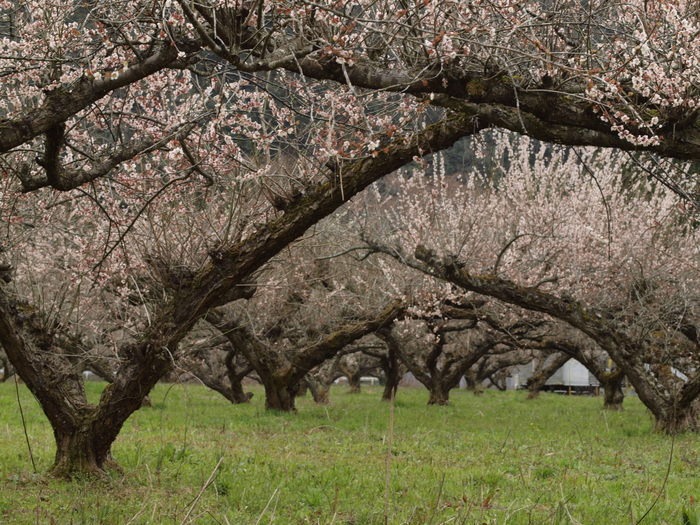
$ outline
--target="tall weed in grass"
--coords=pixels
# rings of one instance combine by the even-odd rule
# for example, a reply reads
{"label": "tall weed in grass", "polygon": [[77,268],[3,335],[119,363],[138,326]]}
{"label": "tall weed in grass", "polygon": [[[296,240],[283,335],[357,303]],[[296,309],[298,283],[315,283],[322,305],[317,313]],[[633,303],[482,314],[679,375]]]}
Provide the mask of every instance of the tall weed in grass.
{"label": "tall weed in grass", "polygon": [[[297,414],[266,413],[260,391],[249,405],[229,405],[219,395],[195,385],[159,385],[152,394],[153,407],[140,410],[128,423],[112,451],[126,472],[110,481],[81,480],[70,484],[33,474],[12,384],[0,386],[0,523],[147,524],[169,523],[236,524],[384,524],[416,524],[635,524],[661,492],[669,458],[670,438],[653,432],[651,420],[635,398],[626,399],[623,413],[603,413],[601,398],[546,396],[527,401],[523,392],[488,392],[479,398],[463,391],[454,391],[450,407],[426,406],[426,390],[400,389],[394,408],[390,462],[387,461],[390,405],[380,401],[380,390],[367,388],[359,395],[349,395],[342,387],[331,391],[332,406],[322,407],[302,398]],[[696,523],[700,496],[700,437],[696,435],[678,435],[668,481],[658,502],[642,523],[680,525]],[[53,442],[49,427],[30,393],[20,390],[27,427],[38,469],[43,472],[51,465]],[[102,385],[89,384],[97,396]]]}

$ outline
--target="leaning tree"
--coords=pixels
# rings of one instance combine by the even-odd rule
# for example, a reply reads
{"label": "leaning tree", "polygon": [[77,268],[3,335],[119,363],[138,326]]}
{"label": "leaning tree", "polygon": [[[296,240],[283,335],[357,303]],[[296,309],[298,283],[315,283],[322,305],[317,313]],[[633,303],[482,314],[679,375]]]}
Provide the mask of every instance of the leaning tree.
{"label": "leaning tree", "polygon": [[[2,4],[3,28],[1,67],[4,75],[0,135],[4,223],[10,226],[6,246],[11,260],[17,256],[16,279],[32,274],[32,260],[22,260],[20,232],[29,236],[26,210],[43,221],[51,222],[46,210],[58,206],[70,210],[78,224],[70,226],[71,242],[55,248],[59,265],[66,261],[61,253],[88,253],[78,270],[91,275],[96,287],[116,286],[129,302],[135,294],[144,314],[112,352],[119,358],[114,380],[104,391],[97,405],[88,402],[81,381],[70,361],[71,349],[57,343],[53,324],[28,322],[20,289],[4,286],[0,300],[0,340],[14,367],[39,401],[54,430],[57,447],[53,473],[67,477],[77,472],[100,473],[112,462],[110,449],[126,419],[137,409],[156,381],[172,368],[182,339],[209,310],[250,294],[246,284],[270,258],[373,181],[426,152],[447,147],[464,135],[479,131],[467,117],[455,116],[424,127],[417,115],[389,117],[381,110],[383,95],[365,112],[352,89],[337,86],[330,92],[304,82],[243,75],[245,69],[212,60],[174,7],[148,3],[83,5],[69,2]],[[197,253],[187,256],[185,268],[147,252],[131,252],[129,239],[156,246],[172,233],[167,222],[201,212],[206,223],[206,210],[223,199],[232,211],[197,242]],[[247,190],[256,193],[254,212],[239,221],[237,212]],[[140,275],[152,272],[159,285],[142,294]],[[144,220],[156,205],[172,210],[161,219]],[[280,85],[295,95],[293,105],[279,99]],[[342,148],[359,152],[349,160],[336,153]],[[382,150],[369,155],[368,146],[381,140]],[[382,124],[389,120],[399,133],[389,133]]]}
{"label": "leaning tree", "polygon": [[173,380],[178,382],[192,380],[196,381],[217,392],[230,402],[236,404],[248,403],[252,398],[254,393],[245,391],[244,382],[254,372],[253,368],[238,349],[232,345],[228,339],[222,335],[215,329],[203,322],[203,326],[195,327],[182,344],[187,349],[181,353],[171,376]]}
{"label": "leaning tree", "polygon": [[330,403],[329,395],[331,386],[339,379],[345,378],[349,387],[349,393],[354,394],[361,393],[361,378],[367,376],[386,380],[386,375],[382,366],[381,355],[386,353],[385,345],[372,334],[354,344],[348,345],[334,357],[330,359],[308,372],[304,380],[308,386],[314,400],[317,404],[326,404]]}
{"label": "leaning tree", "polygon": [[510,169],[503,169],[501,177],[473,172],[466,183],[451,179],[439,170],[432,178],[416,177],[402,182],[403,188],[422,187],[386,198],[395,202],[393,224],[402,224],[411,216],[411,229],[393,229],[394,245],[381,248],[397,259],[465,290],[489,296],[511,305],[546,314],[579,330],[609,355],[656,418],[658,427],[669,432],[698,428],[697,402],[700,386],[698,342],[698,242],[697,215],[663,187],[654,186],[621,163],[619,155],[593,151],[552,150],[523,139],[516,144],[500,143],[509,160]]}
{"label": "leaning tree", "polygon": [[257,278],[257,293],[245,304],[209,312],[204,319],[229,339],[233,347],[242,353],[253,368],[265,387],[266,408],[287,411],[294,410],[294,399],[301,383],[309,372],[335,356],[357,340],[391,324],[404,308],[379,281],[382,275],[349,257],[335,254],[337,242],[332,240],[334,229],[331,221],[326,221],[316,227],[312,235],[277,256]]}
{"label": "leaning tree", "polygon": [[[532,360],[532,352],[527,347],[528,341],[540,338],[538,331],[540,322],[523,317],[514,320],[502,312],[500,316],[482,302],[468,301],[463,299],[460,303],[444,302],[430,312],[421,312],[415,308],[401,321],[396,323],[392,331],[382,337],[395,347],[401,360],[418,381],[422,383],[429,391],[428,405],[448,405],[449,394],[470,371],[485,370],[486,362],[490,363],[488,370],[501,370],[497,363],[512,363],[503,366],[524,364]],[[487,379],[493,372],[482,377]]]}

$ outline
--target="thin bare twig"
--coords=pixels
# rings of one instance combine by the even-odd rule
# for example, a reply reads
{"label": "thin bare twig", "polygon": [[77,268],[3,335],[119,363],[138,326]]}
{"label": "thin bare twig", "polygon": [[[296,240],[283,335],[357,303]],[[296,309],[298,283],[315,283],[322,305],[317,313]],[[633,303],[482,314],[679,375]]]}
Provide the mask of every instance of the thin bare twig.
{"label": "thin bare twig", "polygon": [[23,430],[28,449],[28,451],[34,474],[38,472],[32,450],[31,445],[29,438],[23,409],[20,398],[19,389],[19,385],[17,377],[17,374],[15,374],[14,379],[16,390],[16,396],[18,405],[23,428]]}
{"label": "thin bare twig", "polygon": [[198,502],[205,491],[211,484],[215,479],[219,469],[224,459],[223,455],[219,459],[217,463],[206,482],[204,483],[199,492],[192,502],[187,513],[186,514],[181,523],[183,525],[186,523],[195,507]]}

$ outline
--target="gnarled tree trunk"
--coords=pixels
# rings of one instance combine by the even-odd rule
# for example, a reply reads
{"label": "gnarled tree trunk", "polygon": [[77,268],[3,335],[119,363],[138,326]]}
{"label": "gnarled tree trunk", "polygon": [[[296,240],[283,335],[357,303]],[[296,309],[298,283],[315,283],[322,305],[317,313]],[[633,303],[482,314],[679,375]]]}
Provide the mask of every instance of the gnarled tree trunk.
{"label": "gnarled tree trunk", "polygon": [[[639,343],[631,339],[624,331],[624,326],[619,327],[604,315],[585,305],[569,298],[563,299],[539,289],[521,286],[513,282],[493,275],[483,276],[472,275],[465,269],[437,257],[433,252],[420,245],[415,252],[415,257],[427,265],[425,270],[464,289],[493,297],[508,303],[548,314],[565,322],[583,332],[596,342],[624,372],[640,399],[655,417],[657,429],[671,434],[686,431],[697,431],[699,427],[697,404],[700,393],[700,374],[696,369],[692,376],[681,384],[674,380],[670,382],[645,365]],[[648,351],[653,351],[653,346],[648,341],[644,345]]]}
{"label": "gnarled tree trunk", "polygon": [[286,352],[282,349],[269,348],[263,344],[235,320],[225,320],[212,314],[207,319],[230,340],[234,347],[240,350],[257,373],[264,386],[266,395],[266,408],[273,410],[294,411],[294,398],[298,393],[299,386],[308,372],[335,355],[343,348],[358,339],[391,323],[403,309],[400,303],[392,302],[373,319],[344,326],[327,336],[319,342],[297,352]]}
{"label": "gnarled tree trunk", "polygon": [[[111,447],[126,420],[141,407],[143,400],[161,377],[170,370],[179,343],[196,322],[212,309],[245,296],[247,291],[241,285],[281,250],[320,220],[332,213],[349,199],[383,176],[392,172],[423,152],[447,148],[463,137],[484,129],[470,116],[453,116],[410,136],[391,141],[376,156],[330,166],[327,174],[331,180],[313,187],[304,195],[289,205],[285,212],[255,232],[236,243],[227,243],[210,252],[210,260],[189,281],[180,283],[163,303],[158,304],[151,323],[138,342],[121,348],[125,359],[113,383],[105,388],[97,408],[88,405],[81,381],[65,375],[72,368],[66,356],[53,351],[51,336],[44,331],[40,334],[41,344],[29,343],[23,337],[22,321],[4,289],[0,291],[0,341],[17,372],[38,400],[54,429],[58,449],[55,473],[68,476],[82,472],[90,474],[105,467],[109,460]],[[82,83],[78,106],[62,106],[57,114],[55,104],[42,111],[43,119],[49,111],[52,117],[27,135],[27,125],[16,133],[11,130],[12,122],[0,134],[1,150],[6,151],[58,126],[75,113],[114,89],[159,70],[177,58],[177,50],[167,47],[131,69],[117,81],[103,81],[96,92],[92,82]],[[308,360],[315,359],[323,349],[314,346],[306,356]],[[373,326],[374,330],[391,321],[384,319]],[[347,340],[353,333],[342,333],[338,338]],[[67,93],[62,90],[55,100],[60,101]],[[279,406],[289,405],[284,399],[280,399]]]}
{"label": "gnarled tree trunk", "polygon": [[466,385],[466,389],[476,395],[480,395],[483,394],[483,388],[478,379],[477,372],[472,367],[465,372],[464,377],[463,375]]}
{"label": "gnarled tree trunk", "polygon": [[94,427],[97,423],[94,418],[94,414],[85,414],[71,429],[54,428],[54,436],[56,444],[56,451],[54,463],[49,472],[54,476],[67,479],[77,476],[104,476],[108,468],[112,467],[117,468],[116,463],[111,457],[110,451],[111,443],[100,442],[98,437],[94,431]]}
{"label": "gnarled tree trunk", "polygon": [[655,413],[655,426],[656,430],[669,434],[676,434],[686,432],[696,432],[700,431],[700,399],[688,405],[667,406]]}
{"label": "gnarled tree trunk", "polygon": [[375,333],[383,341],[387,348],[387,352],[385,356],[380,357],[381,365],[385,375],[386,381],[382,396],[382,400],[387,401],[394,400],[397,393],[399,383],[401,379],[401,364],[399,360],[400,352],[399,344],[395,337],[392,336],[390,328],[382,328]]}
{"label": "gnarled tree trunk", "polygon": [[231,382],[230,389],[230,393],[231,395],[230,400],[235,404],[242,404],[250,402],[254,394],[251,392],[246,392],[241,381]]}

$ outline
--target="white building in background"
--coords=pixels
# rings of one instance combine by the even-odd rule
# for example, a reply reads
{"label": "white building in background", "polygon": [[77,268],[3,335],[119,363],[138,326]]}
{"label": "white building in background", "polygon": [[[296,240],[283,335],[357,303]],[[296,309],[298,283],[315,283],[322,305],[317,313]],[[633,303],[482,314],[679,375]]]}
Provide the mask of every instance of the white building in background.
{"label": "white building in background", "polygon": [[[586,390],[593,389],[599,386],[598,380],[589,371],[585,366],[573,358],[568,361],[551,376],[547,381],[543,390],[566,391],[569,389],[578,390]],[[515,368],[513,373],[506,380],[507,389],[512,390],[524,388],[528,380],[533,374],[535,367],[535,363],[531,362],[526,365],[522,365]]]}

